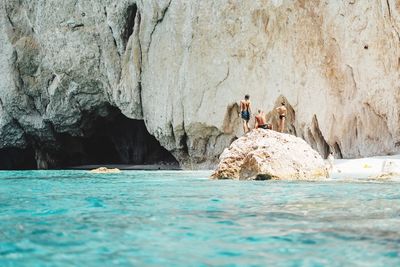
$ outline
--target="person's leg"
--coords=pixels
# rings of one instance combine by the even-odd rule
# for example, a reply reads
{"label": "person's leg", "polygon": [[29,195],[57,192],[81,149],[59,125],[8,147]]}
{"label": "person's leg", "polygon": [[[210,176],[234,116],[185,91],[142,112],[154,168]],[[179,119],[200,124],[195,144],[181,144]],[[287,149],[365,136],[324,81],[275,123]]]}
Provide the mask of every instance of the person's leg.
{"label": "person's leg", "polygon": [[281,132],[283,133],[285,130],[285,118],[284,116],[281,120]]}
{"label": "person's leg", "polygon": [[246,122],[245,120],[246,129],[245,133],[249,132],[249,127],[247,119]]}

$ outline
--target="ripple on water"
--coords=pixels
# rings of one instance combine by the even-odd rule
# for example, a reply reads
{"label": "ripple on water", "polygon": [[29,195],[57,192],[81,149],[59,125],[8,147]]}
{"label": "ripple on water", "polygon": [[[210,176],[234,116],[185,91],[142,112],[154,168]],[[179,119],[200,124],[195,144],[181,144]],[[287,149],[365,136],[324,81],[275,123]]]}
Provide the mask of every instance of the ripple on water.
{"label": "ripple on water", "polygon": [[153,172],[131,171],[111,176],[98,176],[79,171],[32,171],[28,172],[0,172],[0,266],[55,266],[114,266],[211,266],[341,266],[345,265],[378,266],[399,266],[400,237],[400,184],[392,182],[384,183],[337,182],[315,183],[290,182],[212,181],[206,179],[210,172]]}

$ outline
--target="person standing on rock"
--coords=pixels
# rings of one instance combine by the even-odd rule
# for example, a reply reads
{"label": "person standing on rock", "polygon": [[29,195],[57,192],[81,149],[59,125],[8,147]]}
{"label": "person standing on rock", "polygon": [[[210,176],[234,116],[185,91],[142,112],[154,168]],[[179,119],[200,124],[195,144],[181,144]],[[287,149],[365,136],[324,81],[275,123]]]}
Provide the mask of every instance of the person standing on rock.
{"label": "person standing on rock", "polygon": [[276,112],[277,111],[279,116],[278,131],[281,132],[281,133],[285,131],[285,124],[287,113],[287,109],[285,105],[285,102],[282,101],[280,107],[276,108]]}
{"label": "person standing on rock", "polygon": [[240,101],[240,105],[241,117],[243,121],[243,125],[244,133],[246,133],[250,131],[249,124],[248,124],[250,119],[251,113],[251,106],[250,97],[249,95],[245,95],[245,99]]}
{"label": "person standing on rock", "polygon": [[270,129],[272,128],[271,125],[267,124],[267,120],[265,112],[259,109],[258,112],[258,113],[255,117],[255,129],[261,128],[264,129]]}

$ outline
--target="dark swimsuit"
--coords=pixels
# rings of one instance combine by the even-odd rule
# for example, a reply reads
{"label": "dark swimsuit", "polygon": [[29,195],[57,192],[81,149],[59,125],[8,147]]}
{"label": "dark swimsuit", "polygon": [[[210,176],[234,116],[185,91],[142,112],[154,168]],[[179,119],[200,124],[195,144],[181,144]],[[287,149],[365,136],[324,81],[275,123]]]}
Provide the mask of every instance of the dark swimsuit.
{"label": "dark swimsuit", "polygon": [[248,111],[242,111],[241,114],[241,118],[246,121],[249,121],[250,119],[250,112]]}
{"label": "dark swimsuit", "polygon": [[269,124],[266,124],[258,126],[259,128],[266,129],[270,129],[268,130],[272,129],[272,126]]}
{"label": "dark swimsuit", "polygon": [[286,118],[286,115],[279,115],[280,120],[283,120],[281,119]]}

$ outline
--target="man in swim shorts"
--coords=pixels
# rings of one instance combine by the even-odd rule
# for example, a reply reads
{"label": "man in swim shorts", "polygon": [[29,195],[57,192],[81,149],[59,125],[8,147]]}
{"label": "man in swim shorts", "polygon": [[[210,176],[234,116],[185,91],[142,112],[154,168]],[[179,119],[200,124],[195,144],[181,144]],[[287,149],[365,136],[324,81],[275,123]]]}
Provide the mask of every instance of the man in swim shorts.
{"label": "man in swim shorts", "polygon": [[251,107],[250,96],[246,94],[244,100],[241,100],[240,103],[240,109],[241,113],[240,114],[243,121],[243,125],[244,133],[246,133],[250,131],[249,125],[248,123],[250,119],[251,115]]}
{"label": "man in swim shorts", "polygon": [[259,108],[258,113],[255,117],[255,127],[256,129],[260,128],[265,129],[272,129],[271,125],[267,124],[266,114],[261,110]]}
{"label": "man in swim shorts", "polygon": [[284,132],[285,130],[285,124],[287,113],[287,109],[283,100],[280,107],[276,108],[276,112],[277,111],[279,116],[278,131],[280,132]]}

